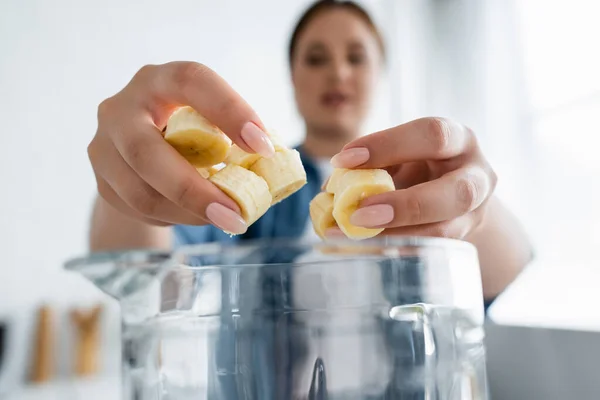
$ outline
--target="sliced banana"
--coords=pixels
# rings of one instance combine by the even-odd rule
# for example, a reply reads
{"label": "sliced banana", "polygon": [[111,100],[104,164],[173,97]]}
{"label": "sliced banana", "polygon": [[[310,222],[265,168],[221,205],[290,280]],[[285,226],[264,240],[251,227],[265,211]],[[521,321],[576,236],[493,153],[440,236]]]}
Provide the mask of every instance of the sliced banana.
{"label": "sliced banana", "polygon": [[201,176],[206,179],[213,175],[220,170],[214,167],[209,167],[207,168],[196,168],[196,169]]}
{"label": "sliced banana", "polygon": [[337,190],[342,178],[350,169],[340,168],[335,168],[332,172],[329,178],[325,189],[327,191],[326,192],[334,194]]}
{"label": "sliced banana", "polygon": [[255,162],[261,158],[260,154],[256,153],[248,153],[235,144],[232,145],[229,153],[225,161],[226,164],[231,164],[238,165],[242,167],[247,169],[251,167]]}
{"label": "sliced banana", "polygon": [[276,152],[274,156],[270,158],[261,158],[250,167],[250,170],[255,173],[266,181],[269,187],[272,198],[272,205],[281,201],[297,191],[307,183],[307,177],[298,151],[291,149],[283,149]]}
{"label": "sliced banana", "polygon": [[230,164],[217,172],[208,179],[217,186],[237,203],[240,208],[242,217],[249,226],[262,216],[269,209],[272,199],[268,186],[265,180],[251,171],[234,164]]}
{"label": "sliced banana", "polygon": [[315,232],[321,239],[325,239],[325,234],[326,230],[336,226],[336,222],[333,216],[334,195],[330,193],[322,192],[315,196],[309,204],[309,210],[310,216]]}
{"label": "sliced banana", "polygon": [[384,230],[383,228],[366,228],[356,226],[350,223],[350,217],[358,208],[362,200],[370,196],[386,192],[395,190],[394,182],[391,176],[384,169],[373,169],[339,170],[335,169],[331,175],[326,190],[334,193],[334,202],[332,214],[338,226],[348,238],[360,240],[376,236]]}
{"label": "sliced banana", "polygon": [[[224,163],[238,165],[244,168],[248,169],[257,161],[262,157],[256,153],[249,153],[245,151],[235,144],[233,144],[227,157]],[[276,134],[270,129],[267,133],[273,145],[276,152],[280,151],[287,150],[280,136]]]}
{"label": "sliced banana", "polygon": [[209,180],[222,190],[238,204],[245,222],[249,226],[261,217],[273,205],[288,197],[306,184],[306,174],[298,152],[287,148],[280,136],[271,130],[267,132],[274,146],[275,154],[272,158],[262,158],[259,154],[247,153],[234,143],[217,127],[189,106],[184,106],[176,110],[168,120],[164,139],[193,166],[202,177]]}
{"label": "sliced banana", "polygon": [[196,168],[209,167],[223,162],[226,158],[231,146],[231,140],[217,127],[189,106],[185,106],[178,109],[172,114],[168,121],[165,134],[165,140],[173,147],[189,162]]}
{"label": "sliced banana", "polygon": [[279,151],[287,149],[287,146],[285,145],[283,140],[281,136],[273,129],[268,129],[266,133],[269,137],[273,145],[276,152]]}

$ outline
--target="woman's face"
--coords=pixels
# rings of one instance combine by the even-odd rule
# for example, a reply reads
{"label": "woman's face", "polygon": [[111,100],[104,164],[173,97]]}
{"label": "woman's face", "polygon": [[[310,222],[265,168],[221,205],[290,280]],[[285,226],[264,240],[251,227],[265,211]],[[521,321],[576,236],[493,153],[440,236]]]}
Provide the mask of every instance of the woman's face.
{"label": "woman's face", "polygon": [[298,37],[297,45],[292,62],[292,76],[298,108],[307,125],[321,132],[339,135],[355,134],[366,117],[379,73],[381,55],[376,37],[369,27],[360,17],[350,10],[336,9],[322,12],[313,18]]}

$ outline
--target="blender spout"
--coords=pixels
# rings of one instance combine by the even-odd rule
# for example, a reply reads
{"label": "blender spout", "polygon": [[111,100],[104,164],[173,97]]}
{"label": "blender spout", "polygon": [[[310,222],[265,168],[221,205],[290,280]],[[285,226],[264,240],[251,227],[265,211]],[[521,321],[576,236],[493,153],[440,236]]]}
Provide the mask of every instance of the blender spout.
{"label": "blender spout", "polygon": [[65,269],[78,273],[91,282],[102,291],[115,299],[120,300],[140,292],[149,286],[171,260],[171,254],[163,252],[137,251],[129,251],[125,252],[101,253],[92,254],[86,257],[72,259],[66,262]]}

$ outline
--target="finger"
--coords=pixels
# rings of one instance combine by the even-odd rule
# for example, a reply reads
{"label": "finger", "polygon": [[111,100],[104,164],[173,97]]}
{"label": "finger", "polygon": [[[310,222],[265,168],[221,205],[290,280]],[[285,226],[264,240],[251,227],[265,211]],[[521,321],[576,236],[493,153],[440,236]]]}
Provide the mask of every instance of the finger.
{"label": "finger", "polygon": [[474,137],[469,129],[450,120],[438,118],[423,118],[379,132],[364,136],[346,145],[343,150],[332,158],[332,165],[339,168],[383,168],[407,162],[425,160],[443,160],[458,156],[470,148],[474,141]]}
{"label": "finger", "polygon": [[398,227],[412,225],[428,224],[453,219],[470,212],[479,207],[488,196],[491,190],[491,180],[485,170],[478,166],[467,166],[444,175],[440,178],[405,189],[374,195],[362,201],[358,210],[352,214],[350,220],[352,224],[369,228],[384,227]]}
{"label": "finger", "polygon": [[207,220],[184,210],[166,198],[141,179],[129,165],[123,159],[112,143],[107,140],[97,139],[97,145],[102,147],[102,157],[95,160],[95,166],[98,174],[124,203],[138,214],[151,219],[173,224],[206,225]]}
{"label": "finger", "polygon": [[143,88],[150,88],[154,92],[148,97],[144,90],[139,90],[139,94],[155,100],[144,103],[152,114],[157,127],[163,127],[173,110],[173,106],[189,105],[217,126],[239,146],[247,152],[258,153],[266,157],[274,155],[274,147],[265,131],[265,127],[254,110],[249,105],[223,78],[206,66],[192,62],[172,62],[162,65],[145,67],[138,73],[136,83],[140,82]]}
{"label": "finger", "polygon": [[472,229],[473,224],[472,219],[468,216],[464,216],[454,220],[420,225],[386,229],[379,236],[407,236],[430,237],[448,238],[455,239],[464,239]]}
{"label": "finger", "polygon": [[159,226],[170,226],[170,223],[149,218],[146,216],[136,211],[127,205],[112,188],[101,176],[97,176],[97,181],[98,191],[101,197],[111,206],[126,216],[139,220],[150,225]]}
{"label": "finger", "polygon": [[[178,155],[172,147],[165,144],[164,140],[159,139],[158,143],[148,147],[155,151],[154,146],[160,148],[155,155],[152,151],[144,152],[145,144],[138,148],[135,142],[130,143],[127,148],[135,163],[143,165],[150,178],[139,176],[144,180],[156,191],[190,213],[228,232],[237,233],[244,233],[247,228],[243,219],[239,214],[239,207],[233,200],[211,183],[201,177],[195,169]],[[103,159],[111,160],[119,157],[107,158],[105,154],[111,151],[104,146],[94,143],[90,147],[90,158],[94,165],[101,165]],[[158,210],[162,213],[170,213],[164,207],[148,201],[148,199],[142,197],[139,201],[143,203],[142,213],[153,213]],[[157,138],[149,135],[151,143]],[[164,195],[164,191],[170,193],[171,198]],[[138,132],[135,128],[129,132]],[[156,163],[152,163],[152,158],[156,159]],[[115,183],[115,187],[123,185]],[[167,147],[159,151],[162,146]],[[127,183],[122,186],[128,188]],[[190,218],[186,216],[188,223]],[[111,170],[115,167],[110,165]]]}
{"label": "finger", "polygon": [[[115,146],[125,161],[138,176],[157,192],[184,210],[228,232],[235,233],[242,233],[246,231],[247,227],[239,212],[239,207],[234,201],[214,185],[200,176],[197,171],[156,133],[156,128],[149,123],[145,125],[139,124],[128,130],[129,135],[118,135],[122,141],[114,141]],[[156,212],[161,206],[151,202],[144,211]],[[101,164],[103,158],[110,159],[104,155],[106,150],[101,147],[100,156],[92,163]],[[90,159],[95,155],[91,152]]]}

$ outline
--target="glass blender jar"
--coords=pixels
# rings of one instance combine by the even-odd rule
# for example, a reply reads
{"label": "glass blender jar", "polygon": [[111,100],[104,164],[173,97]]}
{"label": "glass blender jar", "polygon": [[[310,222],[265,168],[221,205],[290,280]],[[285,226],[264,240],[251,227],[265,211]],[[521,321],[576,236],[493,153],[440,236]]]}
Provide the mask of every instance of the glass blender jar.
{"label": "glass blender jar", "polygon": [[463,241],[433,238],[381,237],[358,242],[343,240],[320,242],[301,242],[297,240],[266,240],[227,244],[214,243],[180,248],[172,252],[133,251],[92,255],[68,261],[67,268],[79,272],[105,292],[119,300],[122,314],[122,372],[123,400],[267,400],[310,399],[387,400],[392,399],[431,400],[487,399],[483,321],[484,314],[480,271],[475,247]]}

